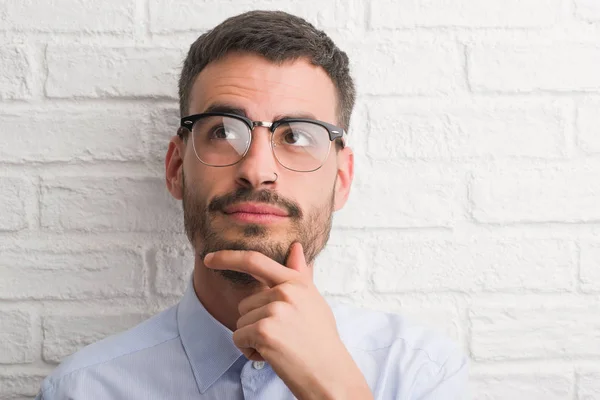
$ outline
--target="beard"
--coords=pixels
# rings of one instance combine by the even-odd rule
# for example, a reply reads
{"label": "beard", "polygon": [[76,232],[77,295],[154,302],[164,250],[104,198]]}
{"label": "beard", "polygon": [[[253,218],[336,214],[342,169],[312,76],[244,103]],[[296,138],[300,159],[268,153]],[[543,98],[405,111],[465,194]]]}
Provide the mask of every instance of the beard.
{"label": "beard", "polygon": [[[327,242],[331,231],[334,202],[334,191],[322,207],[315,207],[305,214],[296,202],[284,198],[272,190],[256,190],[242,187],[230,193],[215,197],[207,204],[202,204],[195,188],[185,186],[185,176],[182,170],[182,203],[184,215],[184,225],[187,237],[198,256],[203,260],[207,253],[223,250],[248,250],[260,252],[285,267],[291,245],[295,242],[301,242],[307,264],[312,264]],[[217,227],[217,218],[222,217],[224,208],[242,202],[253,202],[267,204],[279,207],[286,211],[291,225],[286,234],[275,237],[266,226],[259,224],[246,224],[242,228],[239,237],[235,239],[226,238],[225,230],[231,229],[233,225],[225,228]],[[259,281],[247,273],[229,270],[210,270],[220,275],[235,286],[252,287],[260,285]],[[201,246],[201,251],[196,248],[197,240]]]}

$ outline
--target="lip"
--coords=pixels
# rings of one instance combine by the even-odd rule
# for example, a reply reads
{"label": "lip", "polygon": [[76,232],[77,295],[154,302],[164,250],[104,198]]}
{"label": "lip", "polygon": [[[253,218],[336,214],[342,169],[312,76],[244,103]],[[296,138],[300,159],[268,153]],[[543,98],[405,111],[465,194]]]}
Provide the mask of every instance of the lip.
{"label": "lip", "polygon": [[234,214],[248,214],[255,215],[258,217],[266,217],[270,216],[277,217],[286,217],[289,215],[285,211],[279,208],[263,204],[243,203],[227,207],[223,210],[225,214],[231,215]]}
{"label": "lip", "polygon": [[282,216],[271,214],[265,214],[249,213],[235,212],[237,213],[223,214],[237,222],[243,223],[264,224],[269,224],[283,221],[287,218]]}

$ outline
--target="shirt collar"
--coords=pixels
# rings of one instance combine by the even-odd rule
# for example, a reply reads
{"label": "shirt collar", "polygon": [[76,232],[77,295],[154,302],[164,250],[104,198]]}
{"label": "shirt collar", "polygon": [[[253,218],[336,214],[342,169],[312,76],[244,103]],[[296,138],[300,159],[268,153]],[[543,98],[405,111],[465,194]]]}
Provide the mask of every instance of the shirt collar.
{"label": "shirt collar", "polygon": [[197,298],[191,278],[183,297],[178,306],[177,313],[177,322],[182,344],[192,368],[199,390],[202,394],[229,369],[243,354],[236,346],[233,341],[233,332],[214,318]]}

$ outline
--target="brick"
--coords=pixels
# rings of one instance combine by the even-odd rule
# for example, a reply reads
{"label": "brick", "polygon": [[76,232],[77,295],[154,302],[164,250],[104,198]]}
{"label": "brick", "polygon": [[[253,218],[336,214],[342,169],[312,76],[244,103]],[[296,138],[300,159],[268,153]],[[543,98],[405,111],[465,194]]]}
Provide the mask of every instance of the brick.
{"label": "brick", "polygon": [[482,307],[470,312],[470,321],[472,328],[471,353],[475,361],[522,360],[542,358],[546,359],[568,357],[596,357],[600,355],[600,308],[591,304],[585,307],[556,307],[552,306],[524,308],[486,308]]}
{"label": "brick", "polygon": [[528,46],[520,45],[487,47],[481,46],[468,48],[468,76],[471,87],[474,91],[524,92],[547,91],[600,91],[600,74],[596,73],[600,62],[600,46],[589,44],[557,44],[553,45]]}
{"label": "brick", "polygon": [[[0,364],[32,363],[34,359],[34,353],[32,331],[32,316],[28,313],[16,310],[0,310]],[[5,275],[1,275],[4,281]]]}
{"label": "brick", "polygon": [[[458,200],[459,182],[456,172],[446,167],[435,168],[400,165],[389,162],[377,163],[370,165],[364,164],[357,168],[352,193],[347,204],[340,212],[336,213],[334,219],[336,227],[378,227],[383,228],[406,227],[447,227],[452,226],[459,204]],[[390,180],[395,183],[390,186]]]}
{"label": "brick", "polygon": [[386,41],[379,38],[375,41],[367,40],[350,44],[347,51],[351,61],[353,74],[358,85],[358,90],[363,94],[372,94],[432,95],[450,93],[463,86],[463,74],[461,56],[454,43],[441,43]]}
{"label": "brick", "polygon": [[563,153],[565,145],[564,130],[564,119],[557,107],[529,104],[515,104],[511,105],[497,104],[445,105],[430,105],[423,107],[404,105],[399,100],[387,99],[369,103],[370,128],[368,135],[368,155],[375,159],[420,158],[446,159],[456,157],[560,157]]}
{"label": "brick", "polygon": [[600,372],[586,372],[579,375],[578,388],[578,400],[595,400],[600,398]]}
{"label": "brick", "polygon": [[174,106],[174,107],[155,110],[151,113],[150,119],[151,125],[148,131],[149,150],[150,158],[152,161],[160,164],[163,169],[170,139],[177,133],[180,118],[179,109]]}
{"label": "brick", "polygon": [[51,2],[43,3],[31,1],[6,1],[0,2],[0,31],[6,30],[48,32],[54,33],[59,32],[131,32],[134,24],[135,0],[124,0],[117,3],[105,2],[84,2],[76,0],[55,0]]}
{"label": "brick", "polygon": [[0,100],[23,99],[29,98],[31,94],[32,79],[31,75],[31,64],[26,50],[22,47],[8,46],[3,46],[0,50]]}
{"label": "brick", "polygon": [[16,399],[30,398],[35,396],[40,390],[41,383],[45,377],[45,375],[34,372],[18,372],[10,373],[9,371],[0,374],[0,398],[9,400]]}
{"label": "brick", "polygon": [[150,14],[150,27],[152,32],[161,34],[188,31],[204,31],[212,28],[229,17],[253,10],[279,10],[291,13],[306,19],[321,29],[326,28],[338,28],[347,27],[358,22],[361,16],[357,9],[357,1],[335,1],[321,2],[296,0],[283,2],[275,2],[267,0],[246,0],[236,1],[235,7],[223,7],[223,3],[218,0],[206,0],[200,3],[192,0],[179,1],[177,7],[173,7],[172,1],[166,0],[150,0],[149,6]]}
{"label": "brick", "polygon": [[575,0],[576,15],[582,20],[591,21],[600,21],[600,3],[596,0]]}
{"label": "brick", "polygon": [[131,250],[106,249],[101,251],[46,252],[37,250],[7,251],[0,252],[0,288],[0,299],[76,299],[133,296],[141,296],[143,292],[143,260],[141,255]]}
{"label": "brick", "polygon": [[165,98],[176,98],[177,78],[180,71],[180,64],[183,56],[179,50],[171,49],[147,48],[112,48],[88,46],[75,47],[71,46],[49,46],[46,53],[48,76],[45,87],[47,96],[55,98],[83,97],[90,98],[138,97]]}
{"label": "brick", "polygon": [[[0,177],[0,210],[3,210],[0,214],[0,231],[17,231],[25,228],[28,226],[26,209],[25,205],[26,197],[32,194],[28,191],[27,183],[24,179],[12,177]],[[0,149],[0,154],[3,152]]]}
{"label": "brick", "polygon": [[600,292],[600,243],[586,243],[581,245],[580,262],[580,277],[582,290],[588,292]]}
{"label": "brick", "polygon": [[322,252],[315,261],[314,270],[314,280],[321,293],[328,294],[350,294],[363,291],[366,287],[367,280],[366,276],[367,268],[367,253],[365,247],[360,244],[364,244],[364,238],[344,231],[340,231],[332,230],[330,239]]}
{"label": "brick", "polygon": [[596,154],[600,153],[600,115],[598,111],[600,108],[600,101],[593,102],[589,101],[582,105],[578,108],[576,124],[577,127],[578,141],[580,148],[587,153],[591,153]]}
{"label": "brick", "polygon": [[183,228],[182,212],[179,204],[166,189],[164,179],[150,177],[140,178],[118,177],[54,177],[43,180],[41,200],[41,224],[43,228],[54,230],[113,231],[163,231],[180,232]]}
{"label": "brick", "polygon": [[[9,132],[3,139],[4,145],[0,147],[0,159],[11,162],[81,161],[100,160],[139,161],[144,159],[144,145],[142,133],[150,130],[151,126],[148,113],[121,107],[117,108],[112,107],[106,110],[86,110],[52,111],[37,110],[32,113],[30,109],[25,113],[0,113],[0,131]],[[43,129],[43,136],[39,133]]]}
{"label": "brick", "polygon": [[368,127],[370,123],[368,113],[368,109],[367,104],[371,101],[367,98],[359,95],[356,100],[355,106],[351,116],[350,125],[347,138],[347,144],[351,147],[355,157],[364,157],[367,151],[367,141],[369,129]]}
{"label": "brick", "polygon": [[551,26],[558,20],[562,0],[552,0],[545,2],[542,8],[537,0],[509,0],[501,2],[493,0],[481,0],[477,1],[465,0],[456,0],[452,1],[444,0],[421,1],[417,0],[386,0],[371,2],[370,26],[374,28],[423,27],[444,27],[448,26],[469,27],[528,27]]}
{"label": "brick", "polygon": [[496,373],[492,375],[472,375],[470,380],[474,399],[498,400],[515,399],[540,400],[561,400],[573,398],[573,381],[572,374],[526,373]]}
{"label": "brick", "polygon": [[373,263],[379,267],[373,270],[372,280],[375,290],[379,292],[428,291],[451,290],[466,291],[537,290],[556,291],[573,289],[574,284],[573,279],[576,269],[573,247],[570,243],[556,240],[476,240],[467,242],[443,240],[407,240],[395,235],[384,237],[379,236]]}
{"label": "brick", "polygon": [[156,273],[155,288],[156,292],[162,295],[169,295],[182,296],[189,283],[195,260],[193,250],[188,248],[168,247],[163,247],[156,252],[155,261],[156,259]]}
{"label": "brick", "polygon": [[73,353],[88,345],[96,342],[110,335],[124,331],[138,324],[149,316],[142,314],[123,314],[121,315],[82,316],[70,315],[57,315],[44,317],[43,322],[43,358],[46,362],[55,363],[60,363],[64,358]]}
{"label": "brick", "polygon": [[531,168],[477,170],[470,189],[473,206],[472,216],[479,222],[497,223],[512,222],[584,222],[600,220],[600,181],[597,179],[600,173],[589,168],[575,168],[564,170],[557,167],[546,166]]}

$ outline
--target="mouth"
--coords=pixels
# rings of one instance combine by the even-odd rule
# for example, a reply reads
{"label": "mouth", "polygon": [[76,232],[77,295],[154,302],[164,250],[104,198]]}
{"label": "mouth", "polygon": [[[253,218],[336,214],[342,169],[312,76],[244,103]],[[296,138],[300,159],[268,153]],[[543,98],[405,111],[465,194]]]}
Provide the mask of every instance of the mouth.
{"label": "mouth", "polygon": [[223,210],[223,214],[232,219],[238,222],[247,223],[261,223],[263,224],[280,222],[289,217],[288,213],[279,208],[263,204],[244,203],[227,207]]}

